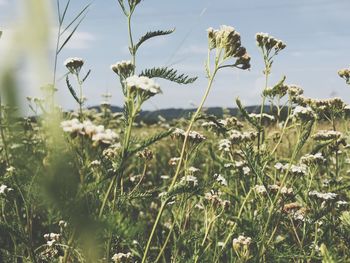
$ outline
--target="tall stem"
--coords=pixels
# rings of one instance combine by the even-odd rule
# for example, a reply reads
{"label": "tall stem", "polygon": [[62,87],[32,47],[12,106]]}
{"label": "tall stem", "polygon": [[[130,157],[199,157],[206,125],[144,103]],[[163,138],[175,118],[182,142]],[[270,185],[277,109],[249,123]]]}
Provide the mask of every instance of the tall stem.
{"label": "tall stem", "polygon": [[[178,163],[176,171],[171,184],[168,189],[169,192],[174,186],[176,182],[180,172],[184,157],[187,143],[188,141],[188,136],[191,130],[196,119],[201,111],[204,104],[208,96],[212,86],[215,77],[219,67],[217,62],[215,66],[212,76],[210,76],[207,88],[201,102],[196,111],[192,117],[188,127],[186,131],[184,140],[181,152],[179,163]],[[146,262],[148,252],[156,229],[166,205],[167,201],[163,201],[154,224],[150,235],[148,240],[142,260],[142,263]]]}

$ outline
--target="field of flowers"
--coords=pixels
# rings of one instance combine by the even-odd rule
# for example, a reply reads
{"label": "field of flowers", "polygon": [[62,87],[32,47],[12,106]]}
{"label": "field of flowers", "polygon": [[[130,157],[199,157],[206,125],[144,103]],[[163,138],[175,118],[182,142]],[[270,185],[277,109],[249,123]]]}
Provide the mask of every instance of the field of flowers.
{"label": "field of flowers", "polygon": [[[137,72],[136,57],[144,42],[172,33],[172,30],[148,32],[136,42],[132,29],[132,20],[135,9],[141,7],[141,0],[117,0],[128,26],[130,59],[118,62],[110,67],[119,81],[124,95],[124,113],[111,112],[111,99],[108,94],[98,110],[85,108],[84,83],[91,73],[83,74],[84,58],[68,58],[64,64],[67,70],[65,80],[68,88],[77,105],[75,111],[65,112],[55,102],[57,57],[71,38],[60,39],[60,33],[70,27],[78,27],[88,7],[84,8],[73,21],[64,21],[70,1],[61,7],[57,0],[59,26],[53,83],[43,87],[43,98],[27,98],[28,106],[33,112],[31,117],[21,117],[15,114],[17,106],[9,89],[14,87],[11,70],[2,72],[0,110],[0,262],[92,262],[176,262],[180,263],[205,262],[350,262],[350,219],[349,204],[350,174],[349,107],[340,98],[316,99],[304,97],[302,87],[288,84],[285,76],[277,83],[270,83],[269,79],[275,58],[287,47],[285,43],[266,33],[256,33],[257,48],[261,50],[266,82],[261,94],[261,109],[259,113],[247,112],[242,102],[235,100],[240,113],[237,117],[226,113],[220,117],[207,114],[203,108],[208,96],[216,96],[212,85],[222,69],[245,70],[250,69],[250,58],[238,31],[230,26],[208,29],[208,54],[205,67],[208,85],[198,108],[190,117],[167,121],[160,116],[157,124],[146,124],[138,120],[143,103],[162,92],[157,77],[183,85],[195,82],[196,78],[181,74],[170,68],[152,68]],[[350,84],[350,69],[341,69],[337,74],[345,80],[344,87]]]}

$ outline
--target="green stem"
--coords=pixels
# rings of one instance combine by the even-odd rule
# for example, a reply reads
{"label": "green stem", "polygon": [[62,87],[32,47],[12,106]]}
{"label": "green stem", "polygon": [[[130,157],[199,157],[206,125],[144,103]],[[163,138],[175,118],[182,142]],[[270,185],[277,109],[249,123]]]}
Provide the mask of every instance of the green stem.
{"label": "green stem", "polygon": [[[204,95],[201,102],[194,115],[193,115],[187,130],[185,134],[185,136],[181,152],[179,163],[178,163],[176,171],[171,184],[168,189],[168,191],[172,190],[176,182],[180,172],[184,157],[189,134],[191,130],[196,119],[201,111],[204,104],[208,96],[212,86],[215,77],[218,70],[218,62],[215,63],[215,68],[213,74],[209,79],[208,85]],[[154,224],[146,246],[144,254],[142,259],[142,263],[145,263],[152,239],[162,214],[166,205],[166,202],[162,202],[161,206]]]}

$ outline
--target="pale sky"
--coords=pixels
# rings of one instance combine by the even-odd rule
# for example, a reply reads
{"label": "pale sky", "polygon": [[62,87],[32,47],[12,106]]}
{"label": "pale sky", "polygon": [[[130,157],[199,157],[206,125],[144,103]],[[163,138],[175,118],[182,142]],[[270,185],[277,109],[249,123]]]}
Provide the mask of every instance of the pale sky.
{"label": "pale sky", "polygon": [[[137,71],[154,66],[172,66],[180,72],[200,77],[193,85],[181,86],[165,81],[160,81],[163,94],[152,98],[143,109],[176,108],[188,108],[199,103],[206,86],[204,63],[206,57],[207,39],[206,28],[211,27],[217,28],[223,24],[233,26],[241,34],[242,42],[252,57],[250,71],[245,71],[228,69],[220,72],[205,106],[235,107],[234,100],[238,95],[245,105],[259,104],[261,100],[260,95],[263,86],[262,59],[255,43],[255,33],[266,32],[286,42],[287,46],[275,60],[270,83],[272,85],[284,75],[288,77],[286,83],[299,85],[303,87],[307,96],[322,98],[333,96],[339,96],[350,103],[350,88],[346,87],[345,82],[337,76],[338,69],[350,66],[350,0],[247,0],[243,1],[233,0],[143,0],[135,13],[133,25],[136,40],[147,30],[177,28],[174,34],[149,42],[139,49]],[[91,69],[92,73],[84,88],[88,100],[87,105],[96,105],[102,101],[101,94],[107,92],[113,93],[112,104],[122,106],[122,98],[119,82],[116,76],[110,69],[110,65],[118,61],[130,59],[127,48],[128,43],[125,19],[116,0],[95,0],[91,6],[86,18],[72,41],[59,58],[58,75],[61,76],[66,72],[62,62],[69,57],[82,57],[86,60],[85,69]],[[0,41],[6,41],[6,30],[10,30],[16,19],[17,9],[13,6],[22,4],[20,0],[0,0],[0,28],[4,30],[4,36]],[[58,100],[64,108],[75,108],[74,100],[70,96],[63,80],[59,84]],[[68,15],[72,16],[89,1],[83,0],[72,0],[72,7]],[[34,94],[33,88],[23,87],[25,96]]]}

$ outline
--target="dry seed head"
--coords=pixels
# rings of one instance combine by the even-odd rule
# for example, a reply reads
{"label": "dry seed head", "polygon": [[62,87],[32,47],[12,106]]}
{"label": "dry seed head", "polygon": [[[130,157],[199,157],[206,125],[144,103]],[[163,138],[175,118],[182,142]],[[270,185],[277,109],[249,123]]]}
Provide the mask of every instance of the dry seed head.
{"label": "dry seed head", "polygon": [[73,58],[69,58],[65,60],[64,64],[69,71],[73,74],[79,74],[83,65],[84,65],[84,60],[80,58],[75,57]]}
{"label": "dry seed head", "polygon": [[342,135],[342,133],[338,131],[328,130],[320,130],[315,134],[311,137],[315,140],[319,141],[323,141],[339,139]]}
{"label": "dry seed head", "polygon": [[343,78],[345,80],[347,84],[350,84],[350,68],[345,68],[338,71],[338,73],[339,77]]}
{"label": "dry seed head", "polygon": [[256,41],[258,46],[264,49],[269,52],[270,51],[273,49],[276,54],[280,51],[284,49],[285,49],[286,45],[283,41],[279,40],[272,36],[266,33],[257,33],[256,36]]}
{"label": "dry seed head", "polygon": [[123,78],[125,78],[129,77],[132,73],[134,71],[135,67],[131,61],[127,61],[123,60],[123,61],[118,62],[115,64],[111,65],[111,69],[119,76]]}

